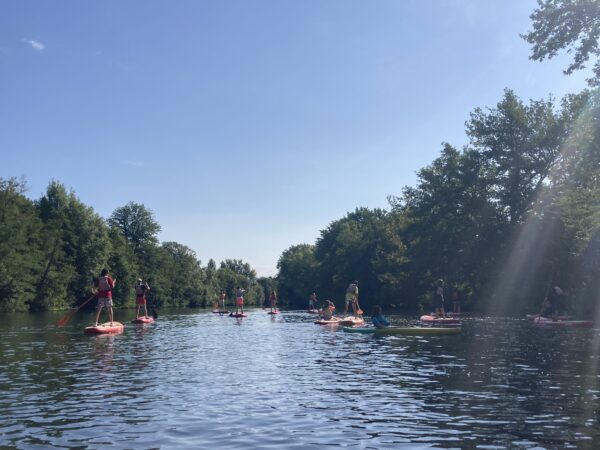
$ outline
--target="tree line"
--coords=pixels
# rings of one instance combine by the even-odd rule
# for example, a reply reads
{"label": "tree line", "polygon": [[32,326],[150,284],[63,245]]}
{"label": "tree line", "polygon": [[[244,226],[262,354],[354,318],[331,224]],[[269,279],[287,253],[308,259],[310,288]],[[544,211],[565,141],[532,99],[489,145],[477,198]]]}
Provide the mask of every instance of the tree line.
{"label": "tree line", "polygon": [[314,244],[292,245],[279,258],[277,282],[281,297],[298,306],[306,305],[312,292],[341,304],[346,286],[353,279],[359,280],[361,307],[377,304],[406,311],[426,310],[430,307],[432,287],[437,279],[445,279],[447,296],[457,290],[467,308],[485,311],[514,312],[538,309],[550,286],[558,285],[567,290],[573,312],[595,311],[600,289],[600,120],[599,68],[600,3],[583,0],[544,0],[531,15],[533,30],[522,37],[534,46],[531,59],[540,60],[552,57],[565,48],[576,54],[565,74],[583,68],[589,59],[596,59],[589,90],[566,96],[559,101],[554,98],[524,101],[508,88],[494,107],[475,109],[464,125],[469,143],[461,149],[444,142],[438,157],[429,165],[419,171],[417,185],[404,188],[401,194],[388,197],[389,209],[358,208],[324,228]]}
{"label": "tree line", "polygon": [[249,264],[237,259],[225,260],[218,266],[211,258],[205,267],[191,248],[176,242],[159,242],[157,236],[161,229],[152,212],[142,204],[131,202],[115,210],[107,221],[78,199],[74,192],[69,192],[57,181],[50,182],[44,195],[39,200],[30,200],[25,194],[27,187],[24,179],[0,179],[0,311],[36,311],[64,309],[80,304],[91,295],[89,287],[102,268],[107,267],[118,282],[114,291],[114,302],[117,307],[134,307],[135,299],[134,285],[138,277],[147,280],[152,288],[147,297],[151,306],[207,306],[213,303],[222,289],[231,297],[236,286],[246,289],[245,299],[248,304],[262,304],[265,296],[264,289],[269,286],[266,280],[259,279]]}

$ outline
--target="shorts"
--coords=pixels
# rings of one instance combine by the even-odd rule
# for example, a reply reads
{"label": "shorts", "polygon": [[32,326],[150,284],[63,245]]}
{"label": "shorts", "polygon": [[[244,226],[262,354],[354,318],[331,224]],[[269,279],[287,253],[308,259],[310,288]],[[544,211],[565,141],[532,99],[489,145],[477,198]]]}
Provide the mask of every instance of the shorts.
{"label": "shorts", "polygon": [[113,303],[112,298],[98,298],[97,309],[99,309],[103,307],[112,307],[113,305]]}
{"label": "shorts", "polygon": [[346,293],[345,297],[345,301],[346,307],[351,303],[356,302],[357,298],[355,294],[351,293]]}
{"label": "shorts", "polygon": [[244,301],[243,297],[237,297],[236,300],[236,305],[239,306],[243,306],[244,302]]}
{"label": "shorts", "polygon": [[147,301],[145,297],[141,296],[136,298],[136,305],[146,305]]}

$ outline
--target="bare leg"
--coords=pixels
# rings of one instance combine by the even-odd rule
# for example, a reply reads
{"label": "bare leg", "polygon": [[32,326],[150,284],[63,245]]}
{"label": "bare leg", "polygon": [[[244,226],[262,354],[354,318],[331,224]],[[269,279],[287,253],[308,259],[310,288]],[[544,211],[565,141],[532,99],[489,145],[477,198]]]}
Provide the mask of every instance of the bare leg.
{"label": "bare leg", "polygon": [[110,307],[108,307],[109,322],[112,324],[113,320],[113,310],[111,305]]}
{"label": "bare leg", "polygon": [[97,308],[96,313],[95,322],[95,326],[99,325],[98,324],[99,317],[102,309],[102,307],[98,307],[100,308]]}
{"label": "bare leg", "polygon": [[144,306],[145,317],[148,317],[148,315],[146,303],[144,303],[143,308]]}

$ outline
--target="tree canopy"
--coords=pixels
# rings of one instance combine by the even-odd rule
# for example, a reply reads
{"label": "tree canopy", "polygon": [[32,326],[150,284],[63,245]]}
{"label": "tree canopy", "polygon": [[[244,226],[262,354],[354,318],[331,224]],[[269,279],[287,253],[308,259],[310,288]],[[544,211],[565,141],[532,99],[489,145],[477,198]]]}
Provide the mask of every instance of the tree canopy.
{"label": "tree canopy", "polygon": [[591,86],[598,86],[600,82],[600,49],[598,42],[600,35],[600,3],[596,0],[538,0],[538,7],[531,15],[533,29],[522,36],[528,43],[532,44],[532,52],[531,59],[539,61],[556,56],[563,49],[573,55],[573,62],[564,70],[565,74],[570,74],[585,67],[590,59],[594,60],[592,69],[594,76],[588,80]]}

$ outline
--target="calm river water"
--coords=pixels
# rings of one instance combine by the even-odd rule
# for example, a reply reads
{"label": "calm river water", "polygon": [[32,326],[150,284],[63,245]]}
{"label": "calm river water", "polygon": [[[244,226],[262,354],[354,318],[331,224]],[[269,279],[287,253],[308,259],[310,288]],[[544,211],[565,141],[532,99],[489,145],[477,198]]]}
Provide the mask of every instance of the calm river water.
{"label": "calm river water", "polygon": [[[479,318],[465,319],[462,335],[439,337],[381,337],[352,334],[313,324],[314,316],[297,311],[269,317],[263,310],[252,310],[247,319],[235,319],[206,311],[164,311],[156,323],[144,326],[127,324],[123,335],[90,337],[82,333],[83,326],[91,321],[91,313],[77,315],[64,329],[53,325],[61,314],[8,314],[0,322],[0,448],[144,448],[293,449],[342,447],[362,449],[435,448],[600,448],[600,410],[599,333],[598,329],[541,330],[522,319]],[[416,323],[414,318],[391,317],[396,324]],[[132,311],[117,311],[116,319],[131,319]]]}

